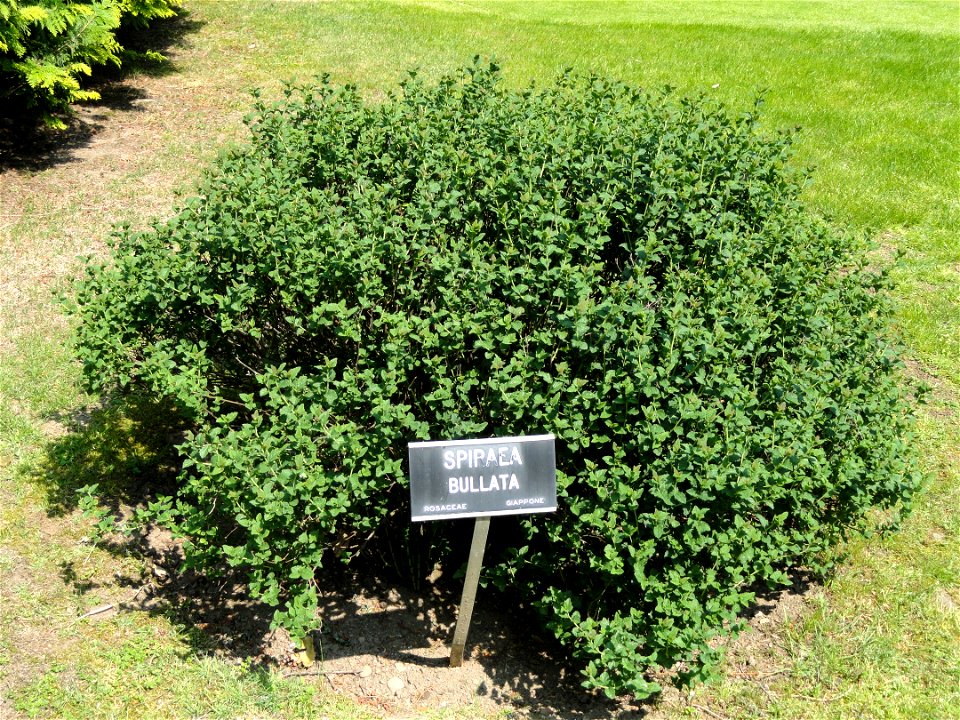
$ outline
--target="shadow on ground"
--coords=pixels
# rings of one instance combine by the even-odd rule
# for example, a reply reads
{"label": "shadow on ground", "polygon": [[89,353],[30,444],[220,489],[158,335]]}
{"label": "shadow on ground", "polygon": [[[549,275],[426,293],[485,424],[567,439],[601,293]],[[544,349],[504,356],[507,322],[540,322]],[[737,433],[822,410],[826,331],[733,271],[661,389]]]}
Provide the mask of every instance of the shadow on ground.
{"label": "shadow on ground", "polygon": [[95,68],[95,77],[84,86],[101,94],[100,101],[74,106],[75,113],[65,120],[69,127],[65,130],[57,131],[38,126],[35,119],[12,115],[0,109],[0,172],[12,169],[37,172],[72,161],[76,150],[88,145],[104,125],[111,112],[135,113],[144,111],[140,101],[147,100],[146,94],[131,79],[138,75],[159,76],[174,74],[179,71],[176,63],[168,59],[162,62],[150,59],[150,52],[167,56],[173,49],[183,46],[187,36],[199,30],[205,24],[191,17],[189,11],[182,10],[179,17],[156,21],[146,30],[126,31],[119,40],[127,51],[121,68],[107,66]]}
{"label": "shadow on ground", "polygon": [[[309,676],[358,701],[392,714],[479,703],[490,708],[511,707],[541,719],[643,718],[655,706],[610,700],[582,689],[579,668],[566,660],[566,652],[538,628],[538,621],[520,603],[491,588],[481,588],[469,635],[464,666],[449,668],[450,644],[456,623],[462,582],[457,573],[465,560],[470,521],[459,521],[462,533],[454,533],[446,566],[436,566],[415,590],[398,581],[392,553],[371,554],[349,566],[333,565],[317,578],[322,628],[315,633],[316,663],[305,669],[285,632],[270,630],[273,608],[250,599],[241,575],[226,567],[211,575],[186,567],[182,545],[166,531],[151,525],[124,535],[108,534],[99,544],[120,556],[134,555],[142,560],[143,571],[138,575],[91,579],[66,563],[60,570],[61,579],[81,596],[95,587],[120,586],[124,599],[109,610],[160,615],[183,627],[194,652],[246,663],[254,673],[274,668],[289,676]],[[48,446],[45,458],[33,470],[33,480],[46,492],[50,516],[76,511],[85,495],[82,488],[97,484],[95,497],[101,511],[122,520],[161,494],[175,494],[178,463],[175,447],[183,438],[186,427],[177,414],[138,395],[119,397],[98,408],[49,419],[62,430]],[[819,579],[794,572],[791,586],[773,592],[758,592],[757,602],[741,616],[749,624],[761,621],[784,599],[803,598]],[[514,518],[493,518],[491,537],[507,537]]]}
{"label": "shadow on ground", "polygon": [[[357,575],[348,583],[323,593],[321,599],[324,624],[317,636],[323,669],[332,687],[355,697],[376,699],[387,712],[400,713],[443,707],[463,707],[473,702],[494,707],[511,707],[537,718],[564,719],[643,718],[650,708],[627,701],[612,701],[582,689],[579,668],[564,660],[564,651],[537,629],[537,622],[525,610],[492,589],[480,589],[469,632],[463,667],[449,667],[450,645],[456,624],[461,586],[458,581],[432,584],[417,592],[383,582],[370,575]],[[391,680],[402,689],[391,693]]]}
{"label": "shadow on ground", "polygon": [[[108,611],[161,615],[183,629],[194,653],[246,664],[257,674],[274,668],[285,675],[312,678],[361,703],[391,714],[480,705],[492,710],[507,706],[539,719],[644,718],[654,707],[587,693],[581,686],[579,668],[567,661],[565,651],[541,631],[531,612],[492,588],[481,588],[470,629],[465,662],[461,668],[449,668],[449,648],[456,622],[462,582],[457,575],[466,553],[452,552],[447,568],[438,566],[414,590],[397,581],[387,557],[334,566],[317,578],[323,627],[315,633],[316,662],[308,667],[299,662],[288,635],[270,628],[274,608],[251,600],[241,576],[226,566],[214,574],[202,574],[185,565],[182,545],[165,530],[149,526],[124,535],[110,534],[98,543],[121,557],[133,555],[142,560],[142,574],[90,579],[66,563],[60,570],[61,579],[79,594],[107,586],[123,588],[122,599]],[[49,513],[55,517],[76,510],[85,494],[80,489],[95,484],[99,508],[121,520],[160,494],[174,494],[178,460],[174,446],[183,438],[184,424],[174,413],[138,396],[126,396],[95,409],[49,419],[63,430],[49,445],[45,459],[33,470],[35,482],[47,492]],[[758,602],[743,615],[747,622],[772,611],[782,596],[802,598],[817,579],[796,573],[793,586],[776,592],[758,593]],[[504,537],[512,518],[494,518],[491,535]]]}
{"label": "shadow on ground", "polygon": [[[449,646],[455,625],[462,582],[455,574],[463,559],[459,556],[415,590],[399,584],[382,559],[333,568],[319,577],[322,627],[316,634],[317,664],[306,669],[297,660],[289,636],[270,627],[274,608],[251,600],[241,577],[225,566],[218,575],[200,573],[185,566],[182,546],[167,531],[148,526],[125,535],[108,534],[97,543],[119,556],[136,556],[142,560],[143,573],[92,579],[67,564],[60,568],[60,578],[82,596],[94,588],[115,587],[114,597],[124,598],[105,611],[160,614],[184,629],[194,652],[248,664],[255,673],[272,667],[289,676],[310,676],[361,703],[391,713],[480,704],[493,709],[504,706],[525,710],[540,718],[643,718],[645,708],[588,694],[580,686],[579,670],[563,662],[563,651],[538,631],[530,614],[491,589],[481,589],[470,630],[465,663],[462,668],[449,668]],[[104,514],[123,520],[158,496],[175,492],[177,465],[175,446],[186,429],[176,414],[139,396],[126,396],[98,407],[48,419],[62,429],[49,445],[44,459],[32,469],[33,481],[46,492],[50,516],[66,515],[81,506],[85,486],[98,485],[93,496]],[[402,681],[401,691],[391,689],[390,682]]]}
{"label": "shadow on ground", "polygon": [[47,424],[56,427],[58,437],[48,445],[41,461],[30,471],[34,480],[46,494],[48,514],[54,517],[69,513],[79,508],[85,487],[97,486],[94,495],[104,509],[119,517],[125,508],[135,507],[158,495],[174,493],[179,463],[176,447],[183,439],[187,424],[171,408],[161,406],[142,396],[131,395],[109,399],[99,407],[81,409],[68,414],[58,414],[47,419]]}

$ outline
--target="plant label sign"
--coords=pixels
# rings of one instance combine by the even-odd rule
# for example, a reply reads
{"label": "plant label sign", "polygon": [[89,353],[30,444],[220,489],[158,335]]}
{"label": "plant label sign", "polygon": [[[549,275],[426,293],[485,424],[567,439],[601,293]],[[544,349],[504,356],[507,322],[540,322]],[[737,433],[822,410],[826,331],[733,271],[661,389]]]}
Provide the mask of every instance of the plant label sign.
{"label": "plant label sign", "polygon": [[555,436],[545,435],[468,440],[416,442],[408,444],[409,459],[412,521],[420,521],[501,515],[551,512],[556,510],[556,479]]}

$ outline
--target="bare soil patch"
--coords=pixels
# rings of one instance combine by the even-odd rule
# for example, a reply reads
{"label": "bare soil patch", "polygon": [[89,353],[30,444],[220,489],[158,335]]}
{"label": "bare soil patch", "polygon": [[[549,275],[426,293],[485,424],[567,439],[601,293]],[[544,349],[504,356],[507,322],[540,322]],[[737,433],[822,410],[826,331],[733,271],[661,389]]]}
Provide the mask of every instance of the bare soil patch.
{"label": "bare soil patch", "polygon": [[949,382],[942,379],[925,367],[918,361],[909,358],[905,362],[907,375],[924,386],[930,391],[926,411],[932,416],[942,420],[949,419],[956,417],[958,409],[958,398],[954,389]]}
{"label": "bare soil patch", "polygon": [[[706,716],[690,694],[668,687],[659,702],[643,704],[624,698],[614,701],[582,689],[579,669],[564,658],[563,650],[539,633],[527,614],[503,604],[503,597],[481,590],[472,621],[463,667],[449,668],[450,644],[458,612],[460,583],[425,582],[418,591],[400,586],[370,571],[334,571],[326,577],[327,589],[321,593],[322,628],[314,635],[315,661],[308,664],[285,632],[269,630],[271,609],[249,599],[243,584],[233,577],[209,578],[182,569],[183,550],[165,531],[153,529],[134,543],[146,560],[144,576],[119,579],[121,584],[139,591],[134,600],[117,605],[118,611],[162,614],[197,628],[196,651],[234,662],[275,669],[287,677],[323,684],[386,718],[411,718],[435,708],[474,708],[483,713],[509,708],[523,718],[588,720],[675,717],[680,710]],[[796,575],[792,586],[760,598],[748,617],[748,629],[727,642],[727,673],[762,687],[790,667],[778,630],[802,617],[809,598],[821,589],[806,576]],[[115,549],[129,552],[132,548],[125,539]]]}
{"label": "bare soil patch", "polygon": [[646,717],[651,709],[626,700],[612,701],[582,689],[578,670],[562,661],[555,645],[531,629],[530,619],[514,607],[502,607],[502,598],[481,589],[471,625],[464,664],[458,668],[449,667],[449,647],[457,617],[460,587],[427,582],[418,590],[404,588],[369,571],[334,571],[324,578],[329,587],[320,594],[321,629],[314,635],[316,662],[305,664],[286,632],[269,630],[272,609],[250,600],[242,583],[231,577],[212,579],[179,568],[183,556],[179,545],[163,531],[153,529],[139,540],[140,550],[147,558],[145,577],[122,579],[123,585],[146,587],[141,599],[121,609],[173,615],[200,630],[196,650],[239,663],[245,661],[275,669],[286,676],[321,683],[388,718],[411,717],[431,709],[475,707],[487,712],[508,706],[528,717],[593,719]]}

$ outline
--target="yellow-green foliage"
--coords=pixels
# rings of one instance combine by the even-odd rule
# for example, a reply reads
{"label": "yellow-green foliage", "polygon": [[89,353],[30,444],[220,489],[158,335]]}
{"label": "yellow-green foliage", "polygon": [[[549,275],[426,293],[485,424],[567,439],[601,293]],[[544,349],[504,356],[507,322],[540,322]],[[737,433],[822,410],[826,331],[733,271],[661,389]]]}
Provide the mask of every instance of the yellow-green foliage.
{"label": "yellow-green foliage", "polygon": [[98,92],[82,88],[81,77],[91,75],[93,66],[112,64],[119,67],[123,49],[115,34],[125,20],[146,25],[151,19],[173,16],[181,0],[47,0],[33,5],[17,0],[0,0],[0,99],[7,112],[36,116],[52,127],[62,128],[64,124],[58,115],[68,109],[69,103],[99,99]]}

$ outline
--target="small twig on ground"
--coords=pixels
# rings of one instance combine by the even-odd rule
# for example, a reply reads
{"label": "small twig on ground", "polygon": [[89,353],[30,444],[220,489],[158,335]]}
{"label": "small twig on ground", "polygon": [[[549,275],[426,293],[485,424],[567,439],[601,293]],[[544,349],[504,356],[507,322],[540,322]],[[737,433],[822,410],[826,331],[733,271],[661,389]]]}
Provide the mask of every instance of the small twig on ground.
{"label": "small twig on ground", "polygon": [[782,669],[771,672],[762,674],[756,671],[739,671],[731,674],[750,680],[757,680],[755,681],[765,680],[788,672],[788,669]]}
{"label": "small twig on ground", "polygon": [[79,619],[84,619],[107,612],[114,609],[118,609],[122,606],[134,601],[149,585],[149,583],[142,586],[129,598],[119,603],[109,603],[92,609],[77,618]]}
{"label": "small twig on ground", "polygon": [[700,705],[691,703],[689,706],[698,710],[718,720],[728,720],[728,718],[705,707]]}
{"label": "small twig on ground", "polygon": [[325,671],[317,669],[315,670],[293,671],[284,673],[284,678],[306,676],[327,676],[327,677],[339,675],[360,675],[361,671],[354,670],[332,671]]}
{"label": "small twig on ground", "polygon": [[819,698],[801,694],[792,695],[794,697],[821,703],[833,703],[846,697],[856,688],[852,687],[843,692],[830,697]]}
{"label": "small twig on ground", "polygon": [[112,603],[97,607],[87,612],[79,617],[79,619],[83,619],[103,613],[115,609],[116,605]]}
{"label": "small twig on ground", "polygon": [[125,605],[134,601],[139,597],[141,593],[151,586],[151,583],[146,583],[138,588],[136,592],[129,598],[121,603],[121,605]]}

